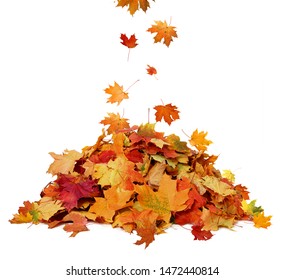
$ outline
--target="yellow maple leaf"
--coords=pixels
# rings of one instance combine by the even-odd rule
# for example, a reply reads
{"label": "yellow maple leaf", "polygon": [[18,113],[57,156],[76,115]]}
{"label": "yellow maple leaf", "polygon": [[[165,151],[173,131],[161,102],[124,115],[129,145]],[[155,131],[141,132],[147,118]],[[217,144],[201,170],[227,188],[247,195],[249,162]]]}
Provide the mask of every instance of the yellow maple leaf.
{"label": "yellow maple leaf", "polygon": [[188,199],[189,188],[181,191],[177,191],[176,180],[172,180],[170,176],[166,174],[164,174],[161,179],[159,184],[159,188],[157,192],[153,191],[150,186],[146,185],[139,185],[135,186],[135,190],[138,194],[137,201],[134,205],[134,208],[140,211],[144,209],[150,209],[159,214],[159,217],[167,223],[169,223],[171,215],[171,212],[182,211],[187,207],[186,202]]}
{"label": "yellow maple leaf", "polygon": [[168,25],[166,22],[167,21],[155,21],[155,24],[150,27],[150,28],[146,30],[151,33],[157,33],[154,37],[154,42],[157,43],[162,41],[163,39],[163,43],[168,47],[173,40],[173,37],[178,37],[175,29],[176,27]]}
{"label": "yellow maple leaf", "polygon": [[60,210],[64,209],[64,208],[61,201],[55,200],[51,197],[43,197],[37,204],[36,202],[35,210],[36,210],[40,213],[41,217],[41,219],[47,221],[56,213]]}
{"label": "yellow maple leaf", "polygon": [[230,185],[226,183],[221,181],[217,178],[213,176],[210,176],[206,175],[201,179],[201,183],[208,188],[223,196],[232,195],[230,194],[234,194],[237,192],[233,189],[232,189]]}
{"label": "yellow maple leaf", "polygon": [[204,225],[202,229],[205,230],[217,230],[220,228],[218,227],[223,227],[232,228],[234,223],[234,217],[230,218],[226,218],[219,215],[217,215],[213,213],[209,210],[205,208],[203,208],[201,219],[203,220]]}
{"label": "yellow maple leaf", "polygon": [[72,172],[76,161],[80,159],[83,155],[80,153],[74,150],[65,150],[63,154],[59,155],[52,152],[48,153],[54,158],[54,162],[50,165],[48,170],[47,172],[53,175],[55,175],[59,173],[63,174],[67,174],[70,172]]}
{"label": "yellow maple leaf", "polygon": [[129,11],[131,15],[136,14],[134,13],[140,9],[142,9],[145,13],[149,7],[149,0],[118,0],[118,2],[117,6],[119,6],[123,7],[128,6],[128,11]]}
{"label": "yellow maple leaf", "polygon": [[235,181],[235,176],[232,172],[231,170],[223,170],[222,175],[222,177],[227,179],[232,183],[236,182]]}
{"label": "yellow maple leaf", "polygon": [[190,140],[189,141],[191,145],[196,147],[199,151],[203,151],[207,150],[207,146],[214,142],[210,141],[212,140],[206,140],[207,132],[202,131],[200,132],[199,133],[197,129],[192,133]]}
{"label": "yellow maple leaf", "polygon": [[270,219],[271,221],[272,216],[264,216],[264,212],[260,212],[262,213],[259,213],[253,217],[254,226],[258,228],[266,228],[270,226],[271,224]]}

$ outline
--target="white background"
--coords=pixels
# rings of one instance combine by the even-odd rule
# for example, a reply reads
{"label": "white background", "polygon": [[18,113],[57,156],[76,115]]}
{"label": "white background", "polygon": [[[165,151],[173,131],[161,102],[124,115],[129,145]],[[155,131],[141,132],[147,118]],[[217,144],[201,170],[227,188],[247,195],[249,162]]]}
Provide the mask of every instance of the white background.
{"label": "white background", "polygon": [[[113,0],[65,1],[59,0],[39,1],[2,1],[0,5],[0,85],[1,157],[0,161],[1,187],[0,219],[1,229],[0,247],[1,261],[0,279],[92,279],[97,277],[73,277],[64,275],[67,268],[89,266],[95,268],[116,267],[157,269],[157,274],[134,279],[165,279],[169,276],[158,276],[159,266],[219,266],[220,276],[208,276],[202,279],[264,279],[284,274],[282,259],[284,252],[284,116],[285,34],[284,1],[244,0],[196,0],[157,0],[146,13],[138,12],[132,17],[125,9],[116,8]],[[41,190],[52,178],[46,172],[52,160],[48,152],[62,153],[65,148],[81,150],[84,146],[94,144],[103,127],[98,123],[110,112],[120,112],[134,124],[147,123],[147,109],[162,103],[176,105],[181,113],[181,120],[174,122],[172,126],[158,123],[157,130],[179,134],[183,140],[187,140],[181,129],[190,134],[197,128],[208,132],[208,138],[214,142],[209,152],[220,155],[217,165],[218,169],[232,169],[236,174],[237,182],[247,186],[258,205],[262,205],[266,215],[273,215],[271,228],[258,230],[250,224],[243,223],[232,230],[219,230],[208,242],[196,241],[188,230],[178,227],[170,228],[166,234],[156,236],[156,240],[145,250],[143,246],[132,245],[138,237],[108,226],[90,225],[90,231],[78,234],[77,238],[68,238],[68,234],[60,228],[48,230],[46,226],[10,225],[8,221],[25,200],[38,200]],[[178,37],[168,48],[161,44],[153,44],[152,34],[145,32],[155,20],[165,20],[177,27]],[[107,104],[104,89],[115,81],[126,88],[140,79],[129,91],[130,99],[122,102],[121,106]],[[136,34],[139,46],[131,50],[129,63],[127,59],[128,49],[120,44],[120,33]],[[147,63],[158,69],[157,79],[147,74],[145,70]],[[171,279],[201,279],[190,275],[171,277]],[[115,276],[96,279],[132,279]],[[150,121],[154,121],[153,109]]]}

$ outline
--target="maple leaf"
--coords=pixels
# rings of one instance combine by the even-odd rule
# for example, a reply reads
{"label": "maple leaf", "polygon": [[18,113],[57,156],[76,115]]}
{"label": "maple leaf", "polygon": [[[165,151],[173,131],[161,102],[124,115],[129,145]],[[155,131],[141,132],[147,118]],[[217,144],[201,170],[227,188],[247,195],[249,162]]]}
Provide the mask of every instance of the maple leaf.
{"label": "maple leaf", "polygon": [[129,48],[135,48],[138,44],[136,43],[137,39],[135,36],[135,34],[131,35],[129,38],[125,35],[127,34],[121,34],[120,39],[123,41],[120,43]]}
{"label": "maple leaf", "polygon": [[107,88],[105,89],[105,93],[112,95],[109,97],[107,102],[114,103],[116,103],[116,101],[118,106],[122,101],[122,100],[127,99],[129,98],[128,93],[123,91],[123,86],[120,86],[118,83],[114,82],[114,86],[111,86],[111,85]]}
{"label": "maple leaf", "polygon": [[31,214],[31,210],[32,212],[34,206],[33,205],[30,201],[24,201],[24,206],[19,207],[18,212],[18,214],[14,214],[14,215],[13,219],[9,220],[11,224],[12,223],[17,223],[15,224],[26,223],[33,222],[33,215]]}
{"label": "maple leaf", "polygon": [[264,216],[264,212],[260,212],[262,213],[259,213],[253,217],[254,226],[258,228],[266,228],[270,226],[271,224],[270,219],[271,221],[272,216]]}
{"label": "maple leaf", "polygon": [[[134,15],[137,10],[142,9],[145,13],[149,7],[149,0],[118,0],[117,8],[119,6],[123,7],[128,6],[128,10],[132,16],[133,15]],[[156,0],[152,0],[154,1]]]}
{"label": "maple leaf", "polygon": [[182,211],[188,206],[185,204],[188,199],[188,194],[189,190],[177,191],[176,180],[172,180],[169,175],[165,174],[161,178],[158,191],[154,192],[148,185],[135,186],[135,190],[138,194],[137,201],[134,205],[134,209],[150,209],[159,214],[159,217],[167,223],[169,223],[171,215],[171,212]]}
{"label": "maple leaf", "polygon": [[230,171],[232,170],[223,170],[222,175],[222,177],[227,179],[232,183],[236,182],[235,181],[235,175]]}
{"label": "maple leaf", "polygon": [[152,75],[154,75],[156,79],[157,79],[155,75],[157,74],[157,72],[156,68],[149,65],[147,65],[147,69],[145,70],[147,70],[147,74]]}
{"label": "maple leaf", "polygon": [[163,105],[158,105],[153,108],[156,110],[155,117],[156,115],[156,121],[161,121],[162,119],[170,125],[172,122],[178,119],[179,119],[179,111],[178,111],[176,106],[175,106],[170,103],[171,104]]}
{"label": "maple leaf", "polygon": [[68,232],[72,232],[73,233],[69,236],[71,237],[74,237],[80,232],[89,230],[86,225],[87,224],[87,220],[83,215],[78,212],[73,211],[66,215],[62,220],[64,222],[73,222],[70,224],[66,224],[63,229]]}
{"label": "maple leaf", "polygon": [[130,126],[128,122],[128,119],[124,118],[121,118],[119,114],[112,113],[108,113],[108,117],[104,117],[106,118],[100,122],[100,123],[104,125],[108,125],[109,127],[107,130],[108,134],[112,134],[119,130],[123,129],[130,128]]}
{"label": "maple leaf", "polygon": [[60,191],[59,198],[63,203],[66,209],[69,211],[73,208],[77,206],[77,203],[80,198],[86,197],[90,197],[96,193],[96,192],[93,188],[94,184],[95,186],[95,181],[81,177],[74,177],[70,175],[63,175],[63,174],[55,181],[59,186]]}
{"label": "maple leaf", "polygon": [[114,209],[110,209],[108,202],[106,198],[98,197],[93,205],[90,207],[89,212],[94,213],[96,218],[103,218],[105,222],[111,223],[113,222],[113,218],[116,212]]}
{"label": "maple leaf", "polygon": [[231,195],[232,194],[236,194],[236,190],[232,189],[231,185],[228,184],[224,182],[213,176],[210,176],[206,175],[201,179],[201,183],[208,188],[223,196]]}
{"label": "maple leaf", "polygon": [[121,34],[120,39],[122,40],[121,44],[125,46],[129,49],[128,54],[127,60],[129,61],[130,51],[131,48],[135,48],[138,44],[136,43],[137,39],[136,40],[135,34],[132,35],[128,38],[125,34]]}
{"label": "maple leaf", "polygon": [[264,211],[262,207],[260,206],[256,206],[255,203],[256,205],[256,200],[253,200],[249,203],[246,202],[246,200],[244,200],[241,202],[243,211],[247,214],[252,216],[257,215],[263,212]]}
{"label": "maple leaf", "polygon": [[54,200],[53,198],[49,197],[44,197],[36,204],[35,211],[36,209],[39,213],[41,217],[41,220],[43,220],[47,221],[59,211],[64,209],[64,207],[62,207],[62,202],[58,200]]}
{"label": "maple leaf", "polygon": [[80,153],[74,150],[65,150],[63,154],[61,155],[56,154],[52,152],[48,153],[54,158],[54,161],[49,167],[47,172],[53,175],[59,174],[59,173],[63,174],[67,174],[73,171],[75,163],[78,160],[82,157],[82,153]]}
{"label": "maple leaf", "polygon": [[192,231],[191,231],[194,236],[194,240],[206,240],[210,239],[213,235],[210,231],[204,230],[203,231],[201,226],[193,225],[192,227]]}
{"label": "maple leaf", "polygon": [[197,129],[192,133],[190,140],[189,140],[191,145],[196,147],[199,151],[203,151],[207,150],[207,146],[214,142],[210,141],[212,140],[207,140],[205,137],[207,136],[207,132],[202,131],[200,132],[199,133]]}
{"label": "maple leaf", "polygon": [[154,42],[157,43],[162,41],[163,39],[163,43],[168,47],[173,40],[173,37],[178,37],[175,29],[176,27],[168,25],[166,22],[167,21],[155,21],[155,24],[150,27],[150,28],[146,30],[151,33],[157,33],[154,38]]}
{"label": "maple leaf", "polygon": [[145,243],[145,248],[147,248],[148,247],[150,243],[154,241],[154,235],[156,232],[156,221],[159,215],[151,210],[144,210],[135,216],[136,229],[137,233],[137,234],[142,238],[134,243],[138,245]]}
{"label": "maple leaf", "polygon": [[201,219],[202,219],[204,225],[202,228],[202,230],[218,230],[219,227],[223,227],[232,228],[233,226],[234,221],[234,217],[230,218],[226,218],[220,215],[213,213],[209,210],[204,207],[202,213]]}

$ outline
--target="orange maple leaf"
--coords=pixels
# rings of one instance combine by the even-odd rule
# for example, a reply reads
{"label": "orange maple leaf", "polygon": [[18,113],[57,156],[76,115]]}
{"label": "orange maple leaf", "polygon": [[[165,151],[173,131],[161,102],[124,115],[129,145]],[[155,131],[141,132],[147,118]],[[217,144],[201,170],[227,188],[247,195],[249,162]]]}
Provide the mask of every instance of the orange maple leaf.
{"label": "orange maple leaf", "polygon": [[179,119],[179,111],[178,111],[176,106],[175,106],[170,103],[171,104],[163,105],[159,105],[154,107],[154,108],[156,111],[155,115],[156,117],[156,121],[161,121],[162,119],[170,125],[173,121]]}
{"label": "orange maple leaf", "polygon": [[145,70],[147,70],[147,74],[151,75],[155,75],[154,76],[158,73],[157,72],[156,68],[149,65],[147,65],[147,69]]}
{"label": "orange maple leaf", "polygon": [[127,99],[129,98],[128,93],[123,90],[123,86],[120,86],[118,83],[114,82],[114,86],[109,85],[109,87],[104,90],[105,92],[106,93],[111,95],[108,99],[107,103],[108,102],[113,103],[117,102],[117,106],[118,105],[123,101],[121,100]]}
{"label": "orange maple leaf", "polygon": [[155,24],[150,27],[150,28],[146,30],[151,33],[157,33],[154,38],[154,42],[157,43],[162,41],[163,39],[163,43],[168,47],[173,40],[173,37],[178,37],[175,29],[176,27],[168,25],[165,20],[164,22],[161,21],[155,21]]}
{"label": "orange maple leaf", "polygon": [[149,0],[118,0],[117,8],[119,6],[123,7],[128,6],[128,10],[132,16],[137,10],[142,9],[145,13],[149,7]]}
{"label": "orange maple leaf", "polygon": [[271,221],[272,216],[264,216],[264,212],[260,212],[262,213],[259,213],[253,217],[254,226],[258,228],[266,228],[271,225],[270,219]]}
{"label": "orange maple leaf", "polygon": [[53,175],[55,175],[59,173],[66,174],[67,174],[73,170],[75,163],[78,160],[82,157],[82,153],[80,153],[74,150],[65,150],[63,154],[61,155],[56,154],[53,152],[48,153],[54,158],[54,162],[50,165],[48,170],[47,172]]}
{"label": "orange maple leaf", "polygon": [[[63,229],[68,232],[72,232],[73,233],[69,236],[72,237],[74,237],[80,232],[89,230],[86,225],[87,225],[87,219],[79,212],[77,212],[73,211],[75,212],[71,212],[65,216],[62,220],[64,222],[70,222],[66,224]],[[71,222],[73,223],[70,223]]]}
{"label": "orange maple leaf", "polygon": [[101,124],[105,125],[109,125],[109,127],[107,130],[108,134],[112,134],[119,130],[124,129],[130,128],[130,126],[128,122],[128,119],[124,118],[121,118],[119,114],[112,113],[108,113],[109,117],[105,117],[105,119],[100,122]]}
{"label": "orange maple leaf", "polygon": [[207,150],[207,146],[214,142],[210,141],[212,140],[206,140],[207,132],[202,131],[200,132],[199,133],[197,129],[192,133],[190,140],[189,141],[191,145],[196,147],[199,151],[203,151]]}

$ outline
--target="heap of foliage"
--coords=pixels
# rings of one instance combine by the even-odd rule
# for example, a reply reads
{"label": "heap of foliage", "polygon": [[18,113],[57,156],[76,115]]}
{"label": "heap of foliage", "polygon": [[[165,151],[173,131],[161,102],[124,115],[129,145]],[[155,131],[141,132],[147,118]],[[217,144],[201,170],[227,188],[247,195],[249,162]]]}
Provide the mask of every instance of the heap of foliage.
{"label": "heap of foliage", "polygon": [[154,239],[155,234],[161,233],[173,224],[185,225],[191,223],[194,239],[207,240],[212,237],[211,231],[216,231],[220,227],[232,228],[238,220],[248,220],[253,221],[256,227],[268,227],[270,223],[270,216],[265,218],[263,208],[255,206],[255,201],[248,202],[249,194],[246,187],[239,184],[234,185],[234,175],[229,171],[222,173],[213,166],[218,156],[207,154],[207,148],[211,141],[206,139],[207,133],[194,131],[188,142],[181,141],[177,135],[173,134],[166,136],[161,132],[155,131],[155,124],[148,123],[137,126],[130,126],[127,119],[122,118],[117,114],[110,114],[101,122],[109,127],[107,131],[103,130],[95,145],[84,147],[81,152],[73,150],[65,150],[63,154],[50,153],[54,160],[47,171],[56,177],[55,181],[49,183],[41,192],[41,199],[35,202],[26,201],[10,223],[47,223],[50,229],[61,224],[65,224],[63,228],[74,236],[79,232],[88,230],[87,222],[108,223],[115,227],[120,227],[129,233],[136,231],[141,238],[136,244],[144,243],[147,247]]}
{"label": "heap of foliage", "polygon": [[[88,222],[107,223],[131,233],[135,231],[140,238],[135,244],[143,244],[147,247],[154,239],[156,234],[162,233],[173,224],[184,225],[191,224],[191,231],[195,240],[207,240],[212,237],[212,233],[221,227],[232,228],[238,220],[252,221],[256,227],[268,228],[271,216],[266,217],[262,208],[255,205],[255,200],[249,202],[249,192],[245,186],[235,183],[234,175],[228,170],[221,172],[214,167],[217,157],[208,153],[208,146],[213,142],[206,138],[207,132],[195,130],[187,141],[183,141],[175,134],[166,135],[155,130],[155,122],[131,126],[128,120],[117,113],[109,113],[101,122],[105,127],[94,146],[85,146],[81,152],[73,150],[66,150],[61,154],[50,153],[54,160],[49,167],[47,172],[56,178],[42,190],[40,199],[34,202],[26,201],[10,221],[12,223],[43,223],[52,228],[63,224],[64,231],[71,232],[72,237],[83,231],[88,231]],[[154,106],[156,122],[164,121],[169,125],[180,118],[178,108],[170,103]],[[163,41],[168,48],[173,36],[177,37],[175,28],[157,20],[156,24],[146,31],[157,32],[154,43]],[[120,104],[123,100],[129,98],[128,92],[116,82],[104,90],[108,97],[107,102]],[[118,6],[128,6],[131,14],[140,8],[145,11],[150,6],[147,0],[132,0],[128,1],[118,0]],[[122,44],[130,49],[138,46],[135,34],[128,37],[121,33]],[[156,76],[157,69],[147,64],[147,74]]]}

